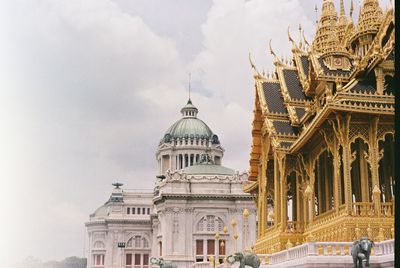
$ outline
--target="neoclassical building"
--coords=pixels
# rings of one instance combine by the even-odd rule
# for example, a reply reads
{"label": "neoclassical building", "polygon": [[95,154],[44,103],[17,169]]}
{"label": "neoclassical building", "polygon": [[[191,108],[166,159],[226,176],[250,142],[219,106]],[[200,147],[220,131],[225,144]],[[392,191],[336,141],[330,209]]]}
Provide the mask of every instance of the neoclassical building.
{"label": "neoclassical building", "polygon": [[269,254],[311,241],[346,241],[351,242],[365,235],[377,242],[394,238],[394,129],[395,86],[393,82],[394,70],[394,23],[393,8],[382,9],[377,0],[362,0],[358,21],[354,22],[352,18],[353,9],[351,3],[350,16],[345,15],[344,1],[340,1],[339,15],[332,0],[324,0],[314,39],[309,44],[302,34],[299,42],[295,42],[288,29],[288,38],[292,46],[290,59],[284,61],[277,56],[269,43],[275,69],[271,74],[260,73],[253,64],[255,87],[255,97],[249,177],[245,191],[252,194],[256,200],[258,215],[258,234],[255,249],[257,253]]}
{"label": "neoclassical building", "polygon": [[160,142],[156,151],[156,158],[158,162],[154,191],[147,193],[124,189],[117,183],[108,201],[94,212],[86,224],[88,235],[87,247],[88,267],[121,268],[150,268],[149,259],[153,257],[162,257],[166,260],[174,262],[180,267],[190,267],[195,263],[208,261],[211,255],[222,263],[223,259],[234,251],[249,249],[254,245],[256,236],[256,208],[250,194],[243,192],[243,183],[249,179],[247,173],[240,173],[221,165],[224,152],[217,135],[201,120],[197,116],[198,110],[189,99],[186,105],[181,109],[182,117],[167,130]]}

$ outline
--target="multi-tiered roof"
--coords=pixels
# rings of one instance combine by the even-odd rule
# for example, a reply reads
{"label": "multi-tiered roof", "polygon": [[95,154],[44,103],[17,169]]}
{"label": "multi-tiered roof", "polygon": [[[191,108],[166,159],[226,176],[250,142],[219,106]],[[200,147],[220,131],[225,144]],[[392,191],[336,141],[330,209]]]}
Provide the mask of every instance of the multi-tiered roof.
{"label": "multi-tiered roof", "polygon": [[270,49],[275,67],[273,74],[260,73],[252,62],[256,89],[256,99],[253,126],[253,139],[250,163],[250,180],[256,180],[258,169],[258,162],[262,133],[268,132],[272,140],[273,148],[291,153],[299,149],[331,113],[337,111],[349,111],[361,113],[394,115],[394,97],[389,79],[385,79],[387,74],[394,75],[394,15],[392,6],[383,11],[377,0],[363,0],[358,21],[355,25],[352,18],[353,6],[351,2],[350,17],[346,16],[343,1],[340,1],[340,12],[338,17],[333,0],[323,0],[322,13],[318,23],[314,40],[309,44],[303,36],[301,42],[295,42],[288,31],[288,38],[292,45],[292,58],[287,61],[278,58],[270,45]]}

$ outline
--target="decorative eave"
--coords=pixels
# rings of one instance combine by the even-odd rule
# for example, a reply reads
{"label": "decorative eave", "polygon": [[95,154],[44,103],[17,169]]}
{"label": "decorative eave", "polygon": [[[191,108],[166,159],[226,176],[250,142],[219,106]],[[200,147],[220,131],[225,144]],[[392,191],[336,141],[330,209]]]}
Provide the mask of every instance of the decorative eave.
{"label": "decorative eave", "polygon": [[101,226],[109,224],[148,224],[150,223],[150,219],[139,219],[117,218],[105,218],[105,219],[90,221],[85,223],[86,228],[87,227],[92,226]]}
{"label": "decorative eave", "polygon": [[163,202],[167,199],[180,200],[250,200],[252,199],[251,195],[247,193],[241,194],[236,193],[228,194],[214,193],[216,194],[210,193],[201,194],[193,193],[181,194],[167,193],[163,193],[153,199],[154,204],[156,205],[162,202]]}
{"label": "decorative eave", "polygon": [[254,115],[252,125],[252,140],[250,152],[249,169],[249,174],[248,181],[256,181],[258,174],[258,166],[261,153],[261,142],[263,122],[263,118],[262,111],[261,102],[258,91],[256,85],[255,96]]}
{"label": "decorative eave", "polygon": [[294,143],[290,149],[290,153],[294,153],[310,139],[317,129],[333,111],[341,111],[362,113],[377,114],[394,115],[394,105],[395,103],[393,95],[366,94],[364,93],[352,93],[346,92],[344,93],[337,93],[317,114],[310,123],[305,128],[298,138]]}

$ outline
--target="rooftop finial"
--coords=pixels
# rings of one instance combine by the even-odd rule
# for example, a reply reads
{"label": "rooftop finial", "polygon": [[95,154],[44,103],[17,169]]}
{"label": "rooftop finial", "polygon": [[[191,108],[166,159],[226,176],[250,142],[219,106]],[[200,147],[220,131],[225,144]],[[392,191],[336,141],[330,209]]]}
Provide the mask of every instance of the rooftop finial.
{"label": "rooftop finial", "polygon": [[115,186],[115,189],[120,189],[121,186],[123,186],[123,184],[118,182],[112,183],[112,185]]}
{"label": "rooftop finial", "polygon": [[315,12],[316,20],[316,24],[318,24],[318,8],[316,3],[315,8]]}
{"label": "rooftop finial", "polygon": [[350,17],[352,17],[353,12],[354,8],[353,4],[353,0],[351,0],[350,7]]}

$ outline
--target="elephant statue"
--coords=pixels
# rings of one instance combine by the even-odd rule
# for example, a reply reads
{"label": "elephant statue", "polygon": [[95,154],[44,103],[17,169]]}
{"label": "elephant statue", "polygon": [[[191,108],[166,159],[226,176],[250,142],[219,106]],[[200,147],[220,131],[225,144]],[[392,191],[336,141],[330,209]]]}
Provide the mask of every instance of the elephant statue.
{"label": "elephant statue", "polygon": [[260,260],[258,256],[256,254],[252,253],[244,253],[246,254],[240,253],[236,253],[232,255],[230,255],[227,257],[227,261],[231,264],[235,263],[236,262],[240,262],[240,264],[239,268],[245,268],[246,265],[254,268],[258,268],[260,265]]}
{"label": "elephant statue", "polygon": [[176,264],[169,262],[164,261],[164,259],[162,258],[157,258],[153,257],[150,259],[150,263],[153,264],[157,265],[161,268],[177,268]]}
{"label": "elephant statue", "polygon": [[374,242],[367,237],[363,237],[359,240],[353,241],[353,245],[351,250],[351,254],[353,258],[353,267],[356,268],[369,268],[369,261],[370,257],[371,249],[374,245]]}

